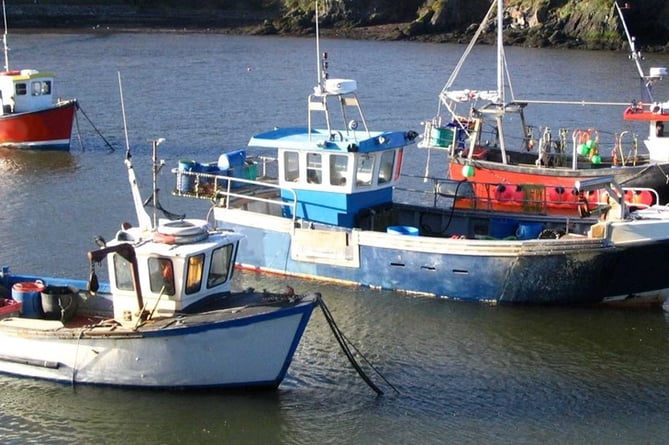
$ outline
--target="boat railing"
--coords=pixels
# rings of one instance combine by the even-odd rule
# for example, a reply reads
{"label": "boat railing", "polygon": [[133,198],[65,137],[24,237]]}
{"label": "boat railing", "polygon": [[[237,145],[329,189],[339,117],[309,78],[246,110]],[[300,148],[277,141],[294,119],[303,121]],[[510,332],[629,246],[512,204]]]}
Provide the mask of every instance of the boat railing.
{"label": "boat railing", "polygon": [[278,169],[278,157],[258,155],[260,156],[255,156],[251,159],[261,166],[260,172],[260,176],[264,178],[268,177],[271,173],[270,172],[270,165],[275,165],[276,166],[273,171],[275,176]]}
{"label": "boat railing", "polygon": [[[409,184],[409,186],[395,186],[396,196],[407,203],[418,202],[435,207],[443,207],[494,211],[521,212],[533,214],[558,214],[572,215],[584,210],[591,212],[602,211],[610,205],[607,192],[604,187],[595,190],[579,191],[574,187],[550,186],[539,184],[507,184],[452,180],[438,177],[427,177],[403,174],[402,184]],[[659,203],[659,195],[654,189],[639,187],[622,187],[625,203],[629,207],[643,209]]]}
{"label": "boat railing", "polygon": [[255,203],[263,203],[266,214],[291,215],[295,221],[297,204],[297,194],[291,187],[280,186],[276,180],[262,180],[242,178],[220,174],[175,169],[171,171],[177,175],[177,185],[172,194],[178,196],[210,200],[219,208],[228,208],[251,207]]}

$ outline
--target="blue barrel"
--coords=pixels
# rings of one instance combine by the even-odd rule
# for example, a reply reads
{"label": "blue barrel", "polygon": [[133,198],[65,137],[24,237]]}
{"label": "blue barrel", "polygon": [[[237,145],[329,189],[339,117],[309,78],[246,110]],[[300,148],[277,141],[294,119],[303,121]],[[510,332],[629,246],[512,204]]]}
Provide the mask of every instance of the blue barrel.
{"label": "blue barrel", "polygon": [[21,313],[23,317],[30,318],[42,318],[43,314],[41,303],[41,294],[45,289],[45,284],[38,282],[21,282],[13,285],[12,290],[12,297],[14,300],[22,303],[22,308]]}
{"label": "blue barrel", "polygon": [[539,235],[544,229],[543,223],[537,222],[520,222],[517,229],[516,233],[516,237],[521,240],[537,239]]}
{"label": "blue barrel", "polygon": [[518,224],[517,220],[509,218],[491,218],[488,229],[488,235],[491,237],[501,239],[516,235]]}
{"label": "blue barrel", "polygon": [[246,149],[239,149],[237,150],[226,153],[230,166],[231,167],[243,167],[246,159]]}
{"label": "blue barrel", "polygon": [[415,227],[409,226],[388,226],[387,229],[387,233],[391,234],[404,235],[415,236],[419,236],[419,229]]}
{"label": "blue barrel", "polygon": [[239,149],[229,152],[225,153],[220,156],[218,160],[218,168],[223,171],[232,168],[243,167],[246,159],[246,149]]}
{"label": "blue barrel", "polygon": [[[199,172],[214,175],[222,173],[219,168],[217,163],[207,163],[205,164],[201,164],[195,167],[201,171]],[[214,184],[214,177],[201,177],[200,184],[206,185],[207,184]]]}
{"label": "blue barrel", "polygon": [[181,160],[178,165],[177,182],[177,191],[185,193],[190,193],[194,192],[196,179],[194,175],[183,174],[182,172],[198,172],[198,164],[196,161],[188,160]]}

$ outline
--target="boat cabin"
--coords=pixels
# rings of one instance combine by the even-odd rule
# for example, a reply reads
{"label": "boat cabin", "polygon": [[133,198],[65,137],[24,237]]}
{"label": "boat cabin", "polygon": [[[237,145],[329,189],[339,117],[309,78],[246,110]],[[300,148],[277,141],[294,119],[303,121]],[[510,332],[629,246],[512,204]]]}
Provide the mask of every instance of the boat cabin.
{"label": "boat cabin", "polygon": [[30,69],[25,69],[18,71],[6,71],[0,72],[0,109],[3,114],[19,113],[49,108],[53,105],[53,98],[54,76],[52,73],[39,71]]}
{"label": "boat cabin", "polygon": [[[327,79],[322,86],[316,87],[314,93],[308,96],[309,119],[307,128],[280,128],[253,136],[248,143],[248,147],[276,149],[278,158],[278,182],[282,190],[282,199],[295,204],[295,215],[291,215],[292,207],[286,205],[283,216],[294,217],[310,221],[346,227],[354,227],[356,214],[361,210],[391,202],[393,187],[399,181],[404,147],[412,143],[416,136],[415,132],[373,132],[368,129],[359,101],[355,93],[356,81],[344,79]],[[341,113],[340,126],[336,128],[331,109],[338,109]],[[317,111],[321,113],[323,128],[314,128]]]}
{"label": "boat cabin", "polygon": [[110,289],[113,301],[114,319],[123,324],[135,324],[140,317],[156,318],[171,316],[178,312],[187,312],[197,307],[197,303],[204,303],[214,297],[230,292],[236,254],[241,235],[229,232],[209,232],[206,221],[191,220],[164,222],[154,232],[142,232],[138,227],[120,230],[107,248],[91,252],[96,260],[108,254],[108,268]]}

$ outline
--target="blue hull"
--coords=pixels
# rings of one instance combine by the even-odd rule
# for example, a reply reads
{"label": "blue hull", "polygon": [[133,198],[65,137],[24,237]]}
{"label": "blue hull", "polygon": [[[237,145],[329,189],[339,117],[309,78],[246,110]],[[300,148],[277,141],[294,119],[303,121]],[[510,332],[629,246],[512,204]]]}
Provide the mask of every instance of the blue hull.
{"label": "blue hull", "polygon": [[662,265],[669,261],[669,241],[631,247],[608,247],[595,243],[585,244],[579,248],[570,248],[566,251],[558,248],[530,249],[526,254],[512,255],[502,249],[492,249],[486,253],[466,254],[466,244],[457,253],[433,253],[429,247],[435,242],[435,238],[415,237],[415,241],[422,239],[426,247],[426,252],[412,251],[402,247],[359,246],[359,267],[351,267],[329,264],[319,261],[299,261],[291,258],[291,246],[293,242],[289,233],[256,228],[225,221],[225,225],[245,234],[246,238],[241,244],[237,260],[242,268],[362,286],[452,299],[491,303],[530,304],[594,304],[609,301],[660,304],[665,297],[664,290],[669,289],[669,277],[662,270]]}

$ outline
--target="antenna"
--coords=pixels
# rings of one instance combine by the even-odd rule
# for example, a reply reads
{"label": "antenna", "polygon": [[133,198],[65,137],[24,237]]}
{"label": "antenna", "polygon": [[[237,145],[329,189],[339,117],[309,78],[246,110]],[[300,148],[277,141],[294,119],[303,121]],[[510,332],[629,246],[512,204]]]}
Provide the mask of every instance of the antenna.
{"label": "antenna", "polygon": [[118,72],[119,89],[120,93],[122,112],[126,146],[126,155],[125,164],[128,170],[128,180],[129,180],[139,227],[144,230],[150,230],[152,227],[152,223],[151,219],[144,208],[137,180],[131,160],[130,149],[129,145],[124,103],[121,78],[120,72]]}
{"label": "antenna", "polygon": [[121,76],[120,72],[117,72],[118,78],[120,97],[121,101],[122,115],[123,124],[125,140],[126,150],[126,158],[130,158],[130,151],[128,135],[127,127],[125,110],[124,103],[124,98],[122,84]]}
{"label": "antenna", "polygon": [[316,36],[316,44],[317,66],[317,85],[318,93],[322,92],[322,85],[321,61],[319,33],[319,7],[318,0],[316,0],[315,5],[315,14]]}
{"label": "antenna", "polygon": [[4,0],[2,2],[4,25],[3,43],[4,55],[5,62],[4,65],[4,69],[5,71],[9,71],[8,53],[7,38],[7,20],[5,2]]}

